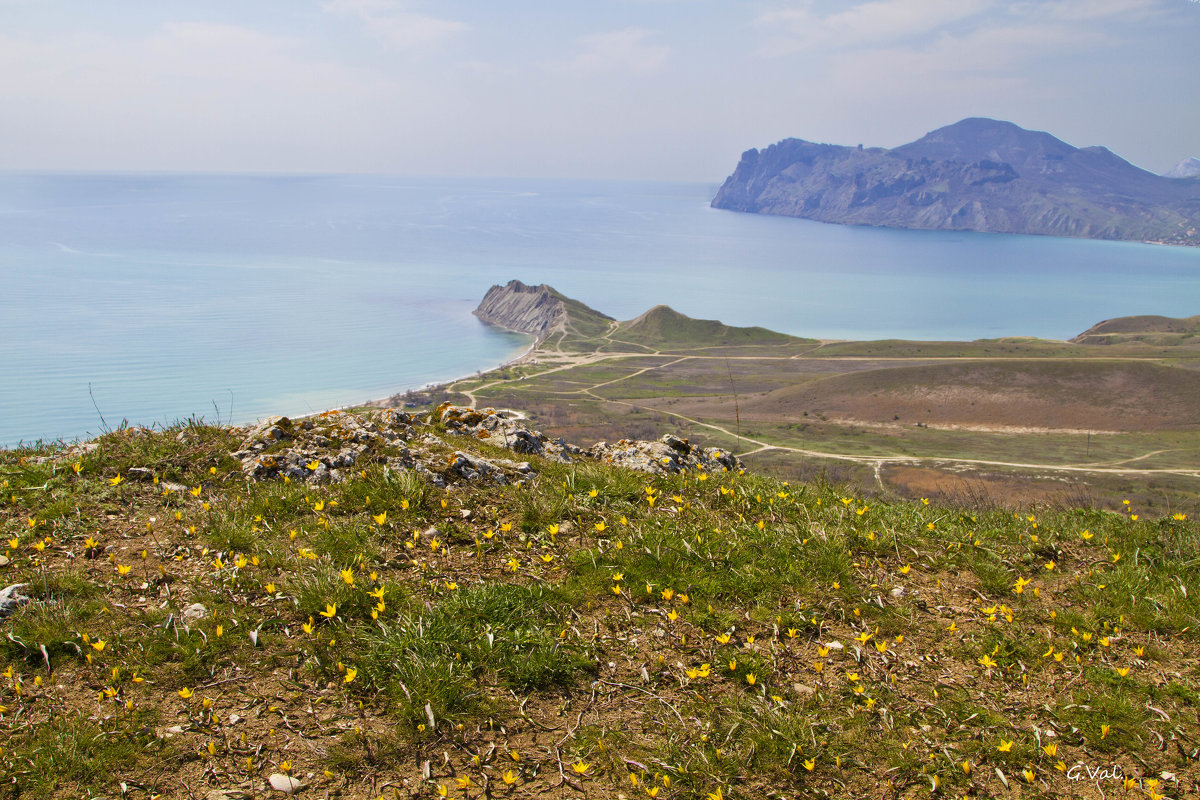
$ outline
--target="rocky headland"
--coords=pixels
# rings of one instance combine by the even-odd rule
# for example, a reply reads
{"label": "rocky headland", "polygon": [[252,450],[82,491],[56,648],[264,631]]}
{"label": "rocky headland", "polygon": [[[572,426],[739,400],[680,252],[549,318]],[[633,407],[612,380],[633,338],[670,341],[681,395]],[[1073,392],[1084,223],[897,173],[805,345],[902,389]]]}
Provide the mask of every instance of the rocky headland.
{"label": "rocky headland", "polygon": [[712,201],[713,208],[796,217],[834,223],[919,229],[1031,234],[1200,245],[1200,184],[1188,160],[1164,177],[1134,166],[1103,147],[1076,148],[1047,133],[1026,130],[1008,122],[973,117],[932,132],[918,140],[896,148],[838,146],[789,138],[763,150],[749,149]]}

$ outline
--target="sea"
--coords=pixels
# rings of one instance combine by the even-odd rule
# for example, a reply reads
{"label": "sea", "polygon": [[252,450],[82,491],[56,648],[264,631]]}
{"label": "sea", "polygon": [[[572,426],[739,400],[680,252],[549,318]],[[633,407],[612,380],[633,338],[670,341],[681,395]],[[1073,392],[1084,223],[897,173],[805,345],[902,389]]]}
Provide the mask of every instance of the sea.
{"label": "sea", "polygon": [[246,423],[275,414],[300,415],[365,401],[494,367],[525,352],[531,339],[485,326],[470,314],[490,286],[513,279],[549,285],[619,319],[628,319],[661,302],[691,316],[821,338],[963,340],[1019,335],[1066,339],[1107,318],[1136,314],[1187,316],[1200,313],[1200,249],[1061,238],[850,227],[711,209],[717,184],[364,176],[0,173],[0,446],[87,437],[120,425],[165,426],[181,420]]}

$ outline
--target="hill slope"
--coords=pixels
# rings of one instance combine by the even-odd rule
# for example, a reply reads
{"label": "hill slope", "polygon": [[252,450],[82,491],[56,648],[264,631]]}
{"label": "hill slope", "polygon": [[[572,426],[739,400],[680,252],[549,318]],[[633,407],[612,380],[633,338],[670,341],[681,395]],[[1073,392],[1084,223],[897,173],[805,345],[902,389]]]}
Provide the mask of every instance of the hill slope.
{"label": "hill slope", "polygon": [[189,424],[162,431],[120,430],[82,446],[0,451],[0,528],[6,541],[0,644],[0,769],[9,798],[104,797],[228,800],[247,797],[412,798],[554,798],[648,796],[669,800],[862,797],[954,797],[1103,796],[1067,776],[1072,764],[1111,765],[1152,796],[1196,797],[1200,648],[1200,557],[1195,523],[1180,514],[1155,520],[1092,510],[1001,510],[858,499],[825,484],[791,485],[742,472],[735,461],[669,437],[632,463],[615,457],[633,442],[590,458],[499,415],[446,405],[430,415],[328,413],[306,420],[276,419],[250,430]]}
{"label": "hill slope", "polygon": [[748,150],[712,201],[714,208],[809,218],[826,222],[940,230],[964,230],[1148,241],[1200,245],[1200,181],[1169,179],[1137,168],[1102,147],[1075,148],[1046,133],[1029,131],[1007,122],[974,117],[934,131],[916,141],[893,149],[848,147],[788,139],[762,150]]}
{"label": "hill slope", "polygon": [[796,338],[760,327],[732,327],[715,320],[694,319],[678,312],[665,305],[658,305],[632,320],[620,323],[615,335],[620,339],[650,346],[692,347],[710,347],[786,343]]}

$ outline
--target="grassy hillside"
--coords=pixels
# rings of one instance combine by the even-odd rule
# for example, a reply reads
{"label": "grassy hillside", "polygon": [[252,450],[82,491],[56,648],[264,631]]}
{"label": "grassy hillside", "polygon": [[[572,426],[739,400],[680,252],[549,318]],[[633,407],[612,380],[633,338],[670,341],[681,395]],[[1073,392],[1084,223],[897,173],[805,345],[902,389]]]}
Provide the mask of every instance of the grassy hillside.
{"label": "grassy hillside", "polygon": [[[249,479],[233,453],[244,446],[242,431],[195,425],[107,434],[91,446],[0,451],[1,577],[33,598],[0,621],[0,797],[267,797],[267,780],[295,779],[306,797],[614,797],[703,798],[820,797],[1187,797],[1200,792],[1200,531],[1182,513],[1151,518],[1114,498],[1119,511],[945,507],[933,502],[871,502],[824,483],[791,485],[747,472],[648,475],[585,460],[565,464],[501,450],[419,418],[401,443],[360,442],[345,432],[369,429],[346,413],[314,419],[303,469],[319,474],[350,449],[359,455],[340,483]],[[537,477],[503,485],[467,479],[458,456],[528,459]],[[423,447],[447,488],[396,465]],[[1073,781],[1084,767],[1115,767],[1121,778]]]}
{"label": "grassy hillside", "polygon": [[807,341],[759,327],[732,327],[715,320],[702,320],[690,318],[664,305],[658,305],[633,320],[621,323],[614,334],[614,338],[655,348],[683,348],[758,345],[774,345]]}

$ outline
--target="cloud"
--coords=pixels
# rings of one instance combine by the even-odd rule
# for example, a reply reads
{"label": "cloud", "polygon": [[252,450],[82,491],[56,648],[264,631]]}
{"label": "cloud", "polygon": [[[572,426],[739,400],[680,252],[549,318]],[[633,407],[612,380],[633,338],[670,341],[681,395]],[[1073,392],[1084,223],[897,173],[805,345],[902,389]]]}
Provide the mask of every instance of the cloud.
{"label": "cloud", "polygon": [[656,45],[648,42],[655,32],[646,29],[631,27],[615,31],[584,36],[578,40],[579,51],[571,63],[578,70],[588,72],[623,71],[642,73],[652,72],[662,66],[669,56],[670,48],[664,45]]}
{"label": "cloud", "polygon": [[774,55],[814,48],[831,47],[838,49],[848,49],[892,43],[935,33],[948,25],[978,16],[997,5],[996,0],[923,0],[919,4],[908,0],[874,0],[847,7],[843,6],[836,12],[822,14],[813,9],[813,3],[808,2],[760,15],[758,24],[777,32],[768,52]]}
{"label": "cloud", "polygon": [[458,21],[440,18],[409,11],[400,3],[393,0],[329,0],[321,6],[327,12],[357,18],[363,22],[372,34],[399,48],[407,50],[428,49],[442,44],[468,29],[467,25]]}

